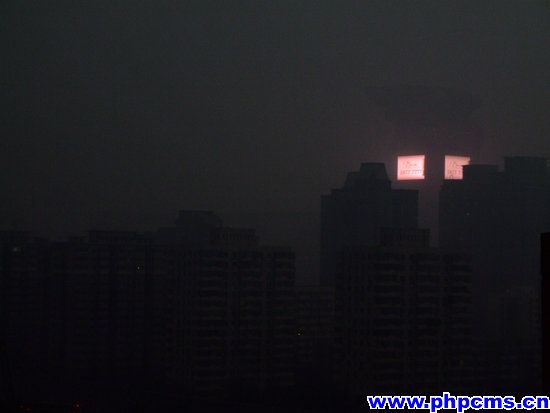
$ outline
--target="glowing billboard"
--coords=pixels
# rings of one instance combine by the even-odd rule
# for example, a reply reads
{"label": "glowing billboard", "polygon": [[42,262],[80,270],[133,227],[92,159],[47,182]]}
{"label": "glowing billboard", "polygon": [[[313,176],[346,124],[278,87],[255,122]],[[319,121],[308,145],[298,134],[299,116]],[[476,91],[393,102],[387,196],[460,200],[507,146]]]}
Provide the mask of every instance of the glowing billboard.
{"label": "glowing billboard", "polygon": [[421,180],[425,179],[425,155],[413,155],[411,156],[398,156],[397,177],[398,180]]}
{"label": "glowing billboard", "polygon": [[457,156],[445,155],[445,180],[459,180],[463,179],[463,166],[470,164],[470,157],[462,156]]}

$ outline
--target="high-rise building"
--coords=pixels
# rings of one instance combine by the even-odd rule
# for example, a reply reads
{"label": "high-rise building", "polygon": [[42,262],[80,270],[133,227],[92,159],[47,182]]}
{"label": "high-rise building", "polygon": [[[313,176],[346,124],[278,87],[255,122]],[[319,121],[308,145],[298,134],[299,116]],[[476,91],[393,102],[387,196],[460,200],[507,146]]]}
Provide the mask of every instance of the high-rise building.
{"label": "high-rise building", "polygon": [[337,379],[354,395],[395,393],[406,394],[415,393],[434,394],[442,391],[465,392],[474,388],[474,375],[472,355],[471,314],[471,269],[469,256],[429,247],[429,230],[409,229],[384,229],[378,245],[357,245],[344,248],[339,256],[338,275],[335,286],[336,366]]}
{"label": "high-rise building", "polygon": [[51,391],[47,361],[51,355],[51,348],[47,345],[49,334],[47,327],[48,314],[46,310],[47,306],[47,294],[48,276],[47,272],[49,243],[44,240],[34,238],[30,233],[23,231],[0,231],[0,343],[6,365],[2,366],[9,386],[13,388],[13,397],[20,398],[31,394],[35,397],[46,397]]}
{"label": "high-rise building", "polygon": [[[296,331],[294,320],[294,254],[288,247],[269,247],[259,245],[254,230],[215,227],[210,230],[209,242],[201,245],[172,244],[177,268],[176,294],[180,299],[176,313],[175,358],[173,376],[188,396],[221,398],[230,397],[251,398],[265,396],[269,393],[289,389],[294,383],[294,362]],[[185,226],[178,226],[178,231],[186,231]]]}
{"label": "high-rise building", "polygon": [[463,167],[463,180],[444,181],[440,194],[440,246],[471,252],[474,275],[474,305],[477,324],[476,329],[481,340],[480,364],[484,364],[487,391],[506,391],[532,393],[540,386],[540,270],[539,245],[541,232],[550,230],[550,168],[547,159],[528,157],[506,157],[503,171],[492,165],[468,165]]}
{"label": "high-rise building", "polygon": [[166,369],[173,361],[171,355],[174,351],[173,335],[175,310],[178,298],[174,295],[175,275],[174,259],[169,250],[155,245],[152,235],[126,231],[91,231],[84,237],[73,237],[67,240],[52,242],[49,251],[46,293],[47,300],[43,310],[48,316],[45,321],[48,331],[48,347],[52,350],[48,360],[50,373],[55,372],[60,390],[76,399],[94,399],[99,394],[106,399],[118,399],[122,393],[144,396],[157,390],[166,384],[168,378]]}
{"label": "high-rise building", "polygon": [[418,191],[412,190],[393,190],[383,163],[363,163],[359,171],[348,173],[344,186],[338,189],[333,189],[329,195],[323,195],[321,199],[321,238],[320,242],[321,254],[320,280],[322,285],[333,285],[337,267],[337,257],[342,248],[349,245],[376,245],[381,227],[413,228],[417,227],[418,203]]}
{"label": "high-rise building", "polygon": [[479,266],[488,266],[482,281],[501,284],[523,285],[539,278],[539,234],[550,227],[550,167],[546,158],[510,157],[505,159],[505,165],[502,173],[495,165],[464,165],[464,180],[445,181],[440,192],[440,245],[445,246],[471,249]]}
{"label": "high-rise building", "polygon": [[541,237],[541,262],[542,284],[541,298],[542,306],[542,315],[541,319],[542,331],[542,347],[543,345],[542,364],[543,394],[549,394],[550,390],[550,232],[548,233],[543,233]]}
{"label": "high-rise building", "polygon": [[300,285],[295,288],[296,305],[295,303],[297,337],[296,352],[296,364],[297,380],[301,380],[299,384],[302,388],[308,388],[313,391],[321,391],[320,387],[324,385],[328,386],[333,376],[334,324],[334,291],[333,287],[314,285]]}

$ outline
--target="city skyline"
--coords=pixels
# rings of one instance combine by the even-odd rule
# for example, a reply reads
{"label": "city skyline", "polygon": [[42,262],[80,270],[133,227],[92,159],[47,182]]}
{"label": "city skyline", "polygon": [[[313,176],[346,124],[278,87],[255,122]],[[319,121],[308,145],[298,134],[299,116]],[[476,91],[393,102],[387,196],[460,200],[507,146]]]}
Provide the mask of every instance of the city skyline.
{"label": "city skyline", "polygon": [[[363,162],[358,171],[349,172],[343,186],[321,197],[321,245],[319,281],[306,287],[297,282],[298,252],[284,243],[273,247],[261,242],[254,228],[228,226],[212,211],[180,210],[174,224],[151,231],[90,230],[86,235],[51,241],[24,231],[0,231],[0,289],[3,293],[0,326],[13,369],[7,376],[23,400],[66,401],[82,400],[91,408],[112,408],[132,398],[143,407],[162,397],[169,406],[184,403],[251,403],[263,406],[298,403],[297,409],[324,405],[326,409],[353,403],[366,392],[438,393],[442,391],[520,394],[537,392],[541,385],[541,353],[540,269],[537,265],[540,233],[550,228],[550,161],[544,158],[507,157],[502,171],[497,166],[472,163],[463,166],[462,179],[439,177],[440,247],[430,243],[430,229],[419,226],[419,200],[425,189],[394,189],[383,162]],[[52,371],[66,379],[46,385]],[[38,365],[42,374],[29,373]]]}
{"label": "city skyline", "polygon": [[49,4],[6,0],[0,6],[0,86],[0,410],[72,413],[180,411],[321,413],[365,411],[373,395],[538,395],[550,388],[549,314],[550,156],[550,8],[547,0],[398,0],[340,1],[326,0],[228,1],[84,2],[62,0]]}

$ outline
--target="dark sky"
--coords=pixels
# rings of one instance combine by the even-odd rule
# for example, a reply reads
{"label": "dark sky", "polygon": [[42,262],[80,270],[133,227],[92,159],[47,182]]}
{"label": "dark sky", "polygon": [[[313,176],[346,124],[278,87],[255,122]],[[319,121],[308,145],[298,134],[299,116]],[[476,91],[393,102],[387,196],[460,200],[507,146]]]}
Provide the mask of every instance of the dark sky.
{"label": "dark sky", "polygon": [[1,78],[2,84],[0,227],[34,229],[48,232],[77,231],[109,221],[125,225],[167,225],[181,208],[208,209],[223,212],[319,212],[319,195],[342,183],[346,172],[357,168],[361,162],[389,156],[385,147],[394,131],[365,93],[368,87],[403,84],[449,87],[479,96],[483,104],[473,117],[481,127],[482,152],[489,162],[511,154],[550,155],[550,70],[549,1],[521,1],[429,2],[395,1],[226,1],[212,2],[166,1],[54,2],[48,3],[5,0],[0,5]]}

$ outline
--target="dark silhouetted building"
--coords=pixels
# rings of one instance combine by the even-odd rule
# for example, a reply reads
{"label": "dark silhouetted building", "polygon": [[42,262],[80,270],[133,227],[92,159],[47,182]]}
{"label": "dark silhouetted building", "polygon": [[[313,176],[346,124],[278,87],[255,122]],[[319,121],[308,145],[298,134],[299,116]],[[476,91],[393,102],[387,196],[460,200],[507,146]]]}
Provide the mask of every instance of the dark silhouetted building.
{"label": "dark silhouetted building", "polygon": [[[294,360],[296,336],[294,305],[294,253],[287,247],[268,247],[259,245],[254,230],[221,227],[216,225],[209,230],[209,242],[192,246],[185,243],[170,245],[174,249],[177,271],[176,295],[180,298],[176,315],[175,358],[173,376],[186,394],[193,397],[232,398],[246,399],[264,397],[273,392],[288,390],[294,383]],[[179,221],[176,231],[185,234],[188,228]]]}
{"label": "dark silhouetted building", "polygon": [[334,288],[315,285],[300,285],[295,288],[296,305],[295,303],[297,336],[296,353],[296,375],[298,391],[310,391],[310,396],[319,399],[319,393],[331,389],[333,376],[334,330]]}
{"label": "dark silhouetted building", "polygon": [[339,256],[338,273],[335,288],[336,364],[337,378],[355,397],[367,394],[409,394],[413,393],[434,394],[444,391],[466,394],[475,384],[471,327],[471,268],[469,255],[429,247],[429,230],[411,229],[382,229],[379,245],[357,245],[344,248]]}
{"label": "dark silhouetted building", "polygon": [[540,260],[539,253],[540,233],[550,229],[550,169],[547,159],[528,157],[507,157],[502,172],[494,165],[472,165],[464,166],[463,180],[445,181],[440,192],[440,243],[442,247],[471,252],[474,275],[474,305],[477,324],[476,329],[480,342],[479,364],[484,367],[484,372],[479,374],[485,378],[486,391],[500,392],[535,393],[540,387]]}
{"label": "dark silhouetted building", "polygon": [[417,227],[418,203],[418,191],[412,190],[393,190],[383,163],[363,163],[359,171],[348,173],[344,186],[338,189],[333,189],[329,195],[323,195],[321,199],[321,233],[320,248],[321,257],[320,280],[322,285],[333,285],[337,267],[338,254],[343,247],[351,245],[374,245],[378,242],[380,227],[413,228]]}
{"label": "dark silhouetted building", "polygon": [[385,113],[387,120],[393,124],[392,137],[385,142],[387,158],[383,159],[388,168],[390,179],[397,179],[398,164],[397,157],[405,155],[425,155],[425,178],[421,180],[402,180],[394,181],[394,188],[420,190],[419,205],[419,227],[429,228],[433,245],[438,245],[437,221],[438,197],[438,190],[445,176],[446,155],[470,157],[475,160],[479,155],[479,150],[483,141],[483,129],[473,114],[483,104],[478,97],[466,92],[449,88],[420,85],[388,85],[384,87],[367,88],[367,94]]}
{"label": "dark silhouetted building", "polygon": [[55,401],[70,401],[86,399],[99,394],[105,398],[151,391],[165,381],[165,369],[174,346],[171,340],[173,325],[175,297],[173,293],[174,266],[168,250],[155,247],[151,235],[119,231],[90,231],[86,237],[74,237],[64,241],[46,241],[17,233],[3,233],[1,237],[1,263],[0,267],[2,331],[10,364],[16,398],[26,400]]}
{"label": "dark silhouetted building", "polygon": [[542,284],[541,300],[542,304],[542,318],[541,322],[542,328],[542,345],[543,350],[542,359],[543,394],[550,394],[550,233],[544,233],[541,237],[541,262]]}
{"label": "dark silhouetted building", "polygon": [[52,348],[48,345],[51,334],[48,328],[50,317],[48,309],[49,272],[48,274],[50,246],[49,242],[33,237],[30,233],[22,231],[1,231],[0,236],[0,338],[7,366],[2,366],[9,371],[9,378],[14,391],[14,397],[18,400],[26,396],[49,398],[52,388],[50,384],[55,376],[49,371]]}
{"label": "dark silhouetted building", "polygon": [[286,247],[260,246],[254,230],[224,227],[220,219],[209,211],[181,211],[175,227],[162,229],[155,233],[138,233],[130,231],[90,231],[87,236],[70,238],[63,241],[42,241],[22,232],[0,232],[0,317],[1,337],[4,341],[18,399],[63,400],[97,400],[136,403],[163,396],[217,399],[256,399],[287,390],[294,385],[294,365],[296,334],[294,303],[294,252]]}

